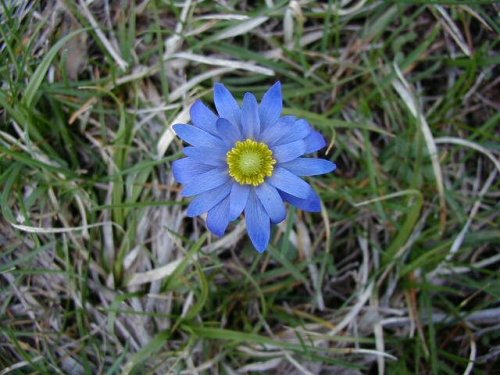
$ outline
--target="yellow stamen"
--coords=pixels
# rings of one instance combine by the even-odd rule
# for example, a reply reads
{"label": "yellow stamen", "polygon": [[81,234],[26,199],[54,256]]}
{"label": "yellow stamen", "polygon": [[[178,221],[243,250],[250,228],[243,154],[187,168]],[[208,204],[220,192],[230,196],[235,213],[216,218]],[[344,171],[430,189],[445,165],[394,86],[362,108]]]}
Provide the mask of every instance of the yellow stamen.
{"label": "yellow stamen", "polygon": [[240,184],[247,184],[257,186],[263,183],[265,178],[272,175],[276,161],[273,157],[273,153],[266,144],[249,139],[242,141],[238,141],[235,145],[227,154],[227,162],[229,170],[229,175]]}

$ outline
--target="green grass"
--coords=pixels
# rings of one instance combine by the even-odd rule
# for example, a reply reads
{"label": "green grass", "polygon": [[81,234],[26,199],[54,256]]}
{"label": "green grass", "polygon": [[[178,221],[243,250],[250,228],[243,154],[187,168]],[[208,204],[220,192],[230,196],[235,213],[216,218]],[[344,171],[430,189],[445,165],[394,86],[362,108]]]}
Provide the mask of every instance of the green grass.
{"label": "green grass", "polygon": [[[500,311],[498,196],[499,147],[498,126],[498,6],[488,2],[393,2],[353,1],[340,8],[340,2],[219,2],[127,1],[118,9],[114,2],[96,1],[86,9],[78,2],[45,2],[0,0],[0,373],[81,374],[231,374],[239,372],[279,374],[362,373],[428,374],[492,374],[498,364]],[[240,100],[248,90],[260,97],[276,79],[283,83],[286,113],[305,118],[324,134],[331,146],[318,155],[337,162],[337,172],[309,180],[324,200],[321,215],[289,209],[287,221],[274,229],[269,251],[259,256],[246,237],[243,221],[231,225],[225,237],[217,239],[206,230],[203,219],[186,218],[186,201],[171,174],[171,162],[182,155],[182,144],[169,129],[174,122],[190,121],[186,110],[197,97],[212,105],[212,83],[222,81]]]}

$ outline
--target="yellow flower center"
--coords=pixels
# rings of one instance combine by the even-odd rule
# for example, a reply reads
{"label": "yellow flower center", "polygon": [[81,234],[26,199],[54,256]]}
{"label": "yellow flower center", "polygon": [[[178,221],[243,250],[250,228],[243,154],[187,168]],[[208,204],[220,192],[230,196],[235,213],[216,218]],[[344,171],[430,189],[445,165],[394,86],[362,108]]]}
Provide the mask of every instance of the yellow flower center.
{"label": "yellow flower center", "polygon": [[265,178],[272,175],[276,161],[273,157],[273,153],[266,144],[249,139],[242,141],[238,141],[235,145],[227,154],[227,162],[229,170],[229,175],[240,184],[249,184],[255,186],[262,184]]}

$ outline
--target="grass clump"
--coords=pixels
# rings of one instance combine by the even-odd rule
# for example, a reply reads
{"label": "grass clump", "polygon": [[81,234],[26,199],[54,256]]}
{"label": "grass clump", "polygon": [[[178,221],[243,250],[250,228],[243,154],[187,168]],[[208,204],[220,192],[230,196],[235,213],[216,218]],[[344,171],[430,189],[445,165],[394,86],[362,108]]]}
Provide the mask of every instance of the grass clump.
{"label": "grass clump", "polygon": [[[425,4],[359,1],[347,2],[175,2],[153,1],[36,2],[0,0],[0,249],[0,373],[134,374],[255,372],[297,374],[344,373],[492,373],[498,363],[499,286],[498,163],[498,5],[486,3]],[[248,90],[260,95],[276,80],[282,81],[286,113],[308,119],[331,143],[320,155],[338,163],[337,173],[311,179],[325,206],[320,216],[290,210],[287,221],[274,230],[271,248],[260,257],[250,245],[241,222],[233,225],[223,238],[210,237],[202,220],[186,218],[186,204],[171,174],[171,162],[181,156],[182,146],[170,129],[171,124],[189,121],[188,109],[196,98],[211,102],[213,82],[222,81],[240,98]]]}

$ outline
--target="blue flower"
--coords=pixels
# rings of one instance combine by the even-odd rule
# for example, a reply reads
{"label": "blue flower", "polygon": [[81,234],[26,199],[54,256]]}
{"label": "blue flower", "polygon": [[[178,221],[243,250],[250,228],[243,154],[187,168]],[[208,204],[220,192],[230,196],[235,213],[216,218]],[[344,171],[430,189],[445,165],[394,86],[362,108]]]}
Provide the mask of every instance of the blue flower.
{"label": "blue flower", "polygon": [[214,113],[199,100],[194,103],[190,111],[192,124],[177,124],[173,127],[177,135],[191,146],[183,149],[187,157],[173,162],[173,173],[176,180],[184,185],[183,196],[194,197],[187,209],[188,216],[193,217],[206,213],[208,230],[221,237],[230,222],[235,220],[244,212],[248,234],[255,248],[260,252],[266,251],[270,238],[270,225],[284,220],[286,216],[285,201],[305,211],[320,212],[320,198],[310,185],[299,177],[324,174],[336,170],[336,165],[328,160],[301,157],[306,154],[317,151],[325,146],[325,139],[304,120],[291,116],[281,116],[282,104],[281,83],[277,82],[265,93],[259,105],[254,94],[245,93],[241,107],[224,85],[217,83],[214,88],[214,100],[218,115]]}

